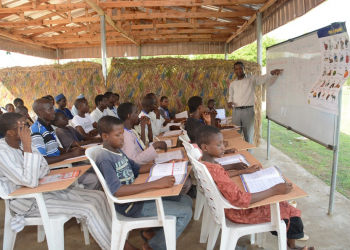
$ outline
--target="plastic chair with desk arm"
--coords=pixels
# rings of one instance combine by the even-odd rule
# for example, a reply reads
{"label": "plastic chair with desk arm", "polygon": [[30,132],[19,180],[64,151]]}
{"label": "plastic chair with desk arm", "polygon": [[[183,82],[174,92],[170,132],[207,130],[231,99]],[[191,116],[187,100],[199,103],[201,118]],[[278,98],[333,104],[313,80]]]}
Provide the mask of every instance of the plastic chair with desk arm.
{"label": "plastic chair with desk arm", "polygon": [[[205,227],[211,229],[208,240],[207,246],[207,250],[213,250],[220,230],[222,230],[220,248],[220,250],[229,249],[234,249],[238,240],[241,236],[258,233],[274,231],[278,231],[278,244],[280,250],[286,250],[286,226],[283,220],[280,219],[280,212],[278,203],[271,204],[271,215],[272,221],[268,223],[254,224],[236,224],[225,218],[225,209],[241,209],[230,204],[221,194],[213,180],[205,165],[196,160],[191,154],[187,154],[193,166],[198,175],[198,178],[204,191],[207,203],[206,206],[211,213],[211,220],[206,219],[207,223],[211,223]],[[203,218],[209,214],[205,214],[205,210],[204,213]],[[263,235],[261,233],[257,236]]]}
{"label": "plastic chair with desk arm", "polygon": [[[164,227],[164,231],[166,240],[166,245],[168,250],[176,250],[176,216],[165,216],[163,205],[161,197],[157,197],[133,199],[120,199],[114,196],[110,191],[105,180],[95,162],[96,157],[102,147],[103,146],[95,146],[87,149],[85,152],[86,155],[90,161],[97,176],[100,181],[106,195],[111,210],[112,216],[112,233],[113,237],[111,237],[111,249],[116,250],[121,250],[124,248],[125,240],[127,239],[129,231],[140,228],[160,227]],[[123,216],[115,211],[114,203],[126,203],[142,201],[146,201],[147,200],[155,200],[157,208],[158,217],[132,218]]]}
{"label": "plastic chair with desk arm", "polygon": [[[32,198],[36,199],[40,214],[40,217],[25,217],[25,225],[28,226],[33,225],[37,225],[38,229],[38,233],[37,238],[38,242],[43,242],[46,234],[48,247],[49,250],[64,250],[64,224],[72,218],[68,216],[63,216],[58,215],[54,216],[49,216],[45,204],[42,193],[35,193],[31,194],[14,196],[10,196],[6,195],[4,191],[0,185],[0,196],[5,202],[5,212],[4,229],[3,250],[13,250],[17,234],[16,232],[12,231],[11,226],[11,220],[14,214],[9,207],[9,200],[13,199],[26,198]],[[86,245],[90,245],[89,233],[87,227],[85,223],[82,224],[82,229],[84,233],[85,243]]]}

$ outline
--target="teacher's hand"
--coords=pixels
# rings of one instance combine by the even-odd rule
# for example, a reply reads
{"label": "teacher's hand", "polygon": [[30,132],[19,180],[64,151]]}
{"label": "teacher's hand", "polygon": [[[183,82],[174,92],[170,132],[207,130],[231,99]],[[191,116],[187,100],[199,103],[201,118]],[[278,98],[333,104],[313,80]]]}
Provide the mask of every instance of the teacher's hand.
{"label": "teacher's hand", "polygon": [[272,70],[270,73],[273,75],[280,75],[283,71],[283,69],[274,69],[276,70]]}
{"label": "teacher's hand", "polygon": [[229,109],[233,109],[232,102],[230,102],[229,101],[228,106]]}

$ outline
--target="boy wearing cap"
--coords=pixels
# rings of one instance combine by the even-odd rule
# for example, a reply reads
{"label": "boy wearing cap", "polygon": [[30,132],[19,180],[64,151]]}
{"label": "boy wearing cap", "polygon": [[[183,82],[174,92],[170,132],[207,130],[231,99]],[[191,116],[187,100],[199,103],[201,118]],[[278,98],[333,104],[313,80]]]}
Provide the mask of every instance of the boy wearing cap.
{"label": "boy wearing cap", "polygon": [[[73,117],[77,115],[78,113],[78,111],[76,107],[74,106],[76,105],[73,105],[71,110],[71,114],[72,112]],[[76,98],[79,99],[83,99],[86,97],[82,94],[81,94]]]}
{"label": "boy wearing cap", "polygon": [[65,96],[61,93],[55,97],[55,100],[57,104],[58,108],[54,110],[56,111],[54,112],[60,112],[64,114],[69,120],[73,119],[73,115],[71,114],[70,110],[66,108],[67,104],[67,100]]}

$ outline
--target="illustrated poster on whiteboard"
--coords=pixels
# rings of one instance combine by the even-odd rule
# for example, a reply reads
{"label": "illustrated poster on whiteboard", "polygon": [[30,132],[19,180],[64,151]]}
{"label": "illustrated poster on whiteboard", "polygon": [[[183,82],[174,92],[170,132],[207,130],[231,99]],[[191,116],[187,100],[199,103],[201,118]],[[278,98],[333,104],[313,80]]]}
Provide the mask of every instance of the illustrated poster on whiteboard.
{"label": "illustrated poster on whiteboard", "polygon": [[308,97],[308,105],[313,108],[332,114],[338,114],[338,95],[341,88],[349,76],[350,64],[350,50],[349,37],[346,28],[345,23],[336,23],[318,30],[317,34],[321,50],[322,66],[322,73],[310,90]]}

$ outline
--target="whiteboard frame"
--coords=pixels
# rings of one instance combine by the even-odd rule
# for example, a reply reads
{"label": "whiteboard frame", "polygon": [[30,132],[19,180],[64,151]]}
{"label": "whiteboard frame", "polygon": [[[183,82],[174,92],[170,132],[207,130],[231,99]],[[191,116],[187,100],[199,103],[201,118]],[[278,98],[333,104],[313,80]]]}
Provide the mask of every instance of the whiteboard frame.
{"label": "whiteboard frame", "polygon": [[[276,121],[275,120],[268,117],[268,115],[266,115],[266,119],[270,120],[279,125],[286,128],[288,130],[290,130],[321,145],[332,151],[336,148],[337,145],[335,145],[335,139],[333,139],[333,145],[328,144],[324,143],[319,140],[314,138],[295,129],[294,129],[291,127]],[[306,36],[312,35],[313,33],[317,33],[318,29],[304,34],[287,40],[277,44],[271,46],[266,48],[266,55],[268,51],[268,50],[275,47],[280,46],[280,45],[292,42],[295,40],[300,39]],[[337,125],[337,119],[338,115],[334,115],[334,120],[333,124],[334,130],[333,137],[335,137]],[[267,54],[266,57],[267,59]],[[267,96],[266,99],[267,101]]]}

